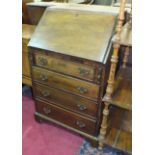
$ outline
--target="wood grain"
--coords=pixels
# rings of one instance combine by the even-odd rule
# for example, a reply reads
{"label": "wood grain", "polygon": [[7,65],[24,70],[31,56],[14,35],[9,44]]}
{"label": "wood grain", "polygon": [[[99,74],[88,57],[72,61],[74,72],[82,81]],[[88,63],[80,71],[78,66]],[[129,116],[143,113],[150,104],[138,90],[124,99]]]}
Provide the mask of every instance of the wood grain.
{"label": "wood grain", "polygon": [[36,108],[37,112],[38,112],[44,115],[52,118],[56,120],[71,126],[72,127],[73,127],[87,133],[92,134],[94,135],[95,133],[95,123],[97,122],[91,119],[86,118],[79,115],[66,110],[61,108],[54,105],[49,104],[40,100],[37,100],[36,103]]}
{"label": "wood grain", "polygon": [[[99,62],[103,62],[109,45],[109,42],[113,33],[113,30],[116,18],[115,14],[102,13],[100,12],[96,13],[89,11],[85,11],[66,9],[57,9],[52,7],[47,9],[29,44],[30,47],[35,47],[43,49],[73,56]],[[97,39],[99,41],[96,41],[96,37]],[[73,38],[74,35],[74,40]]]}
{"label": "wood grain", "polygon": [[34,32],[35,28],[35,27],[30,25],[24,24],[22,24],[22,83],[25,84],[30,85],[31,87],[32,83],[30,73],[30,66],[28,56],[28,49],[27,45],[31,37],[33,32]]}
{"label": "wood grain", "polygon": [[[95,84],[90,83],[73,78],[60,74],[50,71],[41,68],[35,67],[33,67],[32,70],[33,77],[34,81],[42,83],[47,85],[53,87],[57,88],[61,90],[67,91],[80,96],[86,97],[93,100],[97,100],[99,96],[99,86]],[[45,77],[47,77],[47,80],[42,79]]]}
{"label": "wood grain", "polygon": [[75,95],[69,94],[63,91],[59,91],[58,89],[50,88],[43,85],[38,84],[34,83],[36,84],[33,84],[34,91],[34,95],[36,98],[40,98],[49,102],[50,103],[55,104],[62,107],[66,109],[68,109],[77,113],[80,113],[82,115],[86,115],[88,117],[95,119],[97,119],[98,105],[96,102],[93,102],[89,100],[79,97]]}
{"label": "wood grain", "polygon": [[104,143],[121,150],[126,152],[131,153],[132,151],[132,117],[132,111],[121,109],[116,107],[116,106],[112,106],[110,111],[109,120],[106,137],[104,141]]}
{"label": "wood grain", "polygon": [[[95,80],[94,79],[95,73],[95,68],[91,66],[85,65],[83,65],[79,63],[69,61],[62,59],[57,58],[48,56],[41,54],[38,54],[34,55],[34,57],[35,65],[49,69],[55,71],[65,74],[71,75],[77,77],[79,77],[83,79],[87,79],[91,81]],[[43,65],[40,61],[43,59],[45,59],[47,62],[47,64]]]}
{"label": "wood grain", "polygon": [[114,87],[114,91],[112,95],[111,99],[104,98],[103,100],[111,104],[116,105],[120,107],[128,110],[132,110],[132,88],[131,73],[132,69],[129,67],[125,68],[121,68],[118,75],[117,76],[116,80],[115,81]]}

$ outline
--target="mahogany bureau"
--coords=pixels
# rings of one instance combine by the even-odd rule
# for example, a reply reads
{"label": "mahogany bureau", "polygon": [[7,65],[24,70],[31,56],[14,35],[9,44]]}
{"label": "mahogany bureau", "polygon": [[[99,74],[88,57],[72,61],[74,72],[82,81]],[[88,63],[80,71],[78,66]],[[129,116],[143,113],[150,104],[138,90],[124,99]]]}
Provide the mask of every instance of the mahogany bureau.
{"label": "mahogany bureau", "polygon": [[91,9],[91,7],[84,7],[84,9],[77,7],[67,7],[63,6],[47,8],[44,14],[34,32],[28,46],[29,48],[29,58],[31,66],[32,85],[34,93],[36,111],[34,116],[38,120],[44,120],[55,123],[82,135],[94,143],[97,142],[101,121],[103,108],[101,104],[101,98],[103,95],[105,90],[108,73],[109,60],[111,53],[111,45],[110,41],[115,24],[117,13],[110,13],[109,9],[102,10],[100,7],[96,9]]}

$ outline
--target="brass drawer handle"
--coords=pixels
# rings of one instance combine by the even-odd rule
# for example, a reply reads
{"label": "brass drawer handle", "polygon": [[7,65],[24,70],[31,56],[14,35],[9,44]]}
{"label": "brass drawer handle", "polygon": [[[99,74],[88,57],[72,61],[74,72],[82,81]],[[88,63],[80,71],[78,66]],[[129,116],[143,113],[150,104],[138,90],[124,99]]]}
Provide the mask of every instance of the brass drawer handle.
{"label": "brass drawer handle", "polygon": [[51,113],[51,109],[47,107],[44,107],[43,110],[45,114],[47,114]]}
{"label": "brass drawer handle", "polygon": [[80,67],[78,68],[79,70],[79,72],[81,76],[88,76],[90,74],[89,70],[84,69]]}
{"label": "brass drawer handle", "polygon": [[81,94],[87,93],[88,91],[86,88],[78,86],[77,89]]}
{"label": "brass drawer handle", "polygon": [[42,90],[42,94],[45,98],[46,97],[50,96],[50,92],[48,90],[44,90],[43,92]]}
{"label": "brass drawer handle", "polygon": [[86,126],[85,123],[77,121],[76,124],[78,127],[83,128]]}
{"label": "brass drawer handle", "polygon": [[85,105],[77,104],[77,106],[79,109],[79,110],[83,111],[87,109],[87,107]]}
{"label": "brass drawer handle", "polygon": [[48,76],[46,75],[40,75],[41,80],[43,81],[47,81],[48,80]]}
{"label": "brass drawer handle", "polygon": [[41,57],[39,57],[39,64],[43,66],[47,65],[47,60],[45,58]]}

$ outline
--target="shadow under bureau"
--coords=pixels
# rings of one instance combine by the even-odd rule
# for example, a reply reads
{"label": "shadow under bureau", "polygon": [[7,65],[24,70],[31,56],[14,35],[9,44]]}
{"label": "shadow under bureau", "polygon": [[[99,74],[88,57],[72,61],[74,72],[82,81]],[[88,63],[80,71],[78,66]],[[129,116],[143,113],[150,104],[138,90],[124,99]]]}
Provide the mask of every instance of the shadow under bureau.
{"label": "shadow under bureau", "polygon": [[64,5],[66,7],[52,7],[47,8],[36,29],[29,43],[29,57],[31,69],[32,83],[36,107],[35,118],[38,120],[45,120],[49,122],[53,122],[84,136],[93,143],[97,143],[102,116],[102,112],[103,108],[101,102],[105,90],[109,67],[109,60],[111,53],[111,45],[110,40],[113,33],[117,13],[109,13],[110,7],[104,8],[104,11],[96,11],[96,9],[92,9],[87,7],[83,9],[69,7]]}

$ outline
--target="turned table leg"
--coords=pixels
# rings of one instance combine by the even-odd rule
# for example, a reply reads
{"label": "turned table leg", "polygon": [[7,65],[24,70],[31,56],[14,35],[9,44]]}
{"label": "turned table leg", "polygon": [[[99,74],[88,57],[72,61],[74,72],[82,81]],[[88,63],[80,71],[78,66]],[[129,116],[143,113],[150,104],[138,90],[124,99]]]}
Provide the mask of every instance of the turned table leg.
{"label": "turned table leg", "polygon": [[109,103],[105,102],[104,101],[105,107],[103,111],[103,118],[100,131],[99,140],[99,144],[98,149],[102,150],[100,149],[102,149],[104,145],[104,140],[106,135],[107,129],[108,120],[107,122],[108,118],[109,112]]}
{"label": "turned table leg", "polygon": [[[121,4],[119,14],[118,21],[116,29],[116,37],[115,42],[113,46],[113,53],[111,59],[111,64],[109,76],[108,80],[108,84],[106,89],[106,93],[103,99],[104,100],[106,100],[106,101],[111,99],[114,89],[115,74],[118,60],[118,54],[120,46],[120,36],[122,29],[122,27],[124,19],[124,12],[126,0],[121,0]],[[101,149],[104,145],[104,142],[107,130],[108,119],[109,113],[109,104],[111,103],[105,102],[103,101],[103,102],[105,105],[103,112],[103,117],[100,130],[99,141],[99,147],[97,148]]]}

